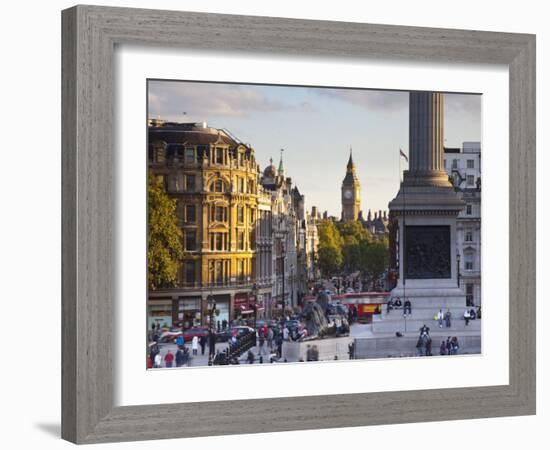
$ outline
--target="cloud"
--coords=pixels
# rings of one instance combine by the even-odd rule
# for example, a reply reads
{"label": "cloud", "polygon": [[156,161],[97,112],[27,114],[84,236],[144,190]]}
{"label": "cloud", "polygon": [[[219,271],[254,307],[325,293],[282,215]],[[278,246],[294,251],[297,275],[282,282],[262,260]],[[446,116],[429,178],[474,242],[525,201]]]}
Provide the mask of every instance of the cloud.
{"label": "cloud", "polygon": [[461,115],[472,115],[476,117],[480,117],[481,111],[481,100],[482,96],[478,94],[445,94],[445,106],[446,114]]}
{"label": "cloud", "polygon": [[379,91],[363,89],[319,89],[320,94],[365,108],[388,112],[407,108],[408,104],[408,92],[394,91]]}
{"label": "cloud", "polygon": [[189,119],[197,121],[205,120],[213,116],[246,117],[254,113],[279,111],[289,107],[276,99],[270,99],[254,86],[223,84],[185,82],[151,81],[149,85],[148,100],[150,117],[160,117],[170,120],[181,120],[184,115]]}

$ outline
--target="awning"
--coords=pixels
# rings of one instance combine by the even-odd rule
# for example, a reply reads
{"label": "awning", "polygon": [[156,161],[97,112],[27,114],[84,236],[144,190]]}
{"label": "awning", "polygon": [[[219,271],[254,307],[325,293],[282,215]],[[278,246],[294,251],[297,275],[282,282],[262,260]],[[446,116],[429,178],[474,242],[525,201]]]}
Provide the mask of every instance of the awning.
{"label": "awning", "polygon": [[261,305],[257,303],[255,304],[256,310],[257,311],[259,312],[264,311],[265,308]]}
{"label": "awning", "polygon": [[251,310],[249,305],[239,305],[239,307],[241,314],[250,314],[254,312],[252,308]]}

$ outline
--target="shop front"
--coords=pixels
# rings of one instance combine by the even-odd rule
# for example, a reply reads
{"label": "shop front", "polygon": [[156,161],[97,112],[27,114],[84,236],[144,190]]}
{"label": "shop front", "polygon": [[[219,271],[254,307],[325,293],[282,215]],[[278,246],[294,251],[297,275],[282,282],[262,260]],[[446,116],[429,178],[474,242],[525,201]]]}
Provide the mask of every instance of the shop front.
{"label": "shop front", "polygon": [[[213,298],[216,304],[216,308],[215,313],[213,318],[214,324],[214,328],[221,330],[224,326],[224,324],[229,324],[230,316],[230,297],[227,293],[226,295],[214,295]],[[206,308],[206,314],[205,319],[203,325],[209,325],[208,310],[209,307],[207,299]]]}
{"label": "shop front", "polygon": [[236,293],[234,297],[234,318],[237,320],[244,320],[248,319],[252,317],[254,312],[253,306],[250,305],[250,297],[248,293]]}
{"label": "shop front", "polygon": [[148,303],[147,320],[147,324],[148,330],[152,330],[154,325],[156,329],[160,326],[162,328],[170,328],[172,325],[172,298],[159,298],[157,299],[149,299]]}
{"label": "shop front", "polygon": [[175,300],[174,301],[174,321],[175,325],[184,329],[188,329],[194,326],[200,326],[201,322],[201,296],[194,296],[192,297],[181,297]]}

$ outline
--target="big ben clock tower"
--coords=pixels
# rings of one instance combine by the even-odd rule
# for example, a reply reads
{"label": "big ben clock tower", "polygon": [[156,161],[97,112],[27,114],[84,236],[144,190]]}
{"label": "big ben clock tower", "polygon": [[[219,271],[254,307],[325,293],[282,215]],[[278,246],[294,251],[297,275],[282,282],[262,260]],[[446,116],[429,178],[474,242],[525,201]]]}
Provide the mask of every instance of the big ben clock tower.
{"label": "big ben clock tower", "polygon": [[358,219],[360,210],[360,184],[356,174],[355,166],[353,162],[351,148],[350,150],[350,155],[347,167],[346,175],[343,181],[341,190],[342,192],[342,220],[345,221]]}

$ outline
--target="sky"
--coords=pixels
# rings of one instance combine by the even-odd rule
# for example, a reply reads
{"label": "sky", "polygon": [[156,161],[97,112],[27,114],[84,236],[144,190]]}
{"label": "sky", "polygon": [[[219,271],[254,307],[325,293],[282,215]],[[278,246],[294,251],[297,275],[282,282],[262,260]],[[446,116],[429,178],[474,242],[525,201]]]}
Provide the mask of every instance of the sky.
{"label": "sky", "polygon": [[[406,169],[406,162],[398,156],[400,148],[408,155],[408,92],[266,85],[232,84],[178,81],[150,80],[148,84],[148,117],[180,122],[207,122],[208,126],[226,129],[242,142],[249,144],[254,148],[257,161],[263,171],[272,156],[277,167],[282,149],[286,176],[291,178],[305,198],[307,209],[317,205],[320,210],[339,217],[341,213],[341,188],[351,147],[361,187],[361,208],[366,216],[368,209],[373,211],[386,210],[399,189],[400,170]],[[464,141],[481,141],[481,94],[445,94],[444,133],[446,147],[461,147]]]}

